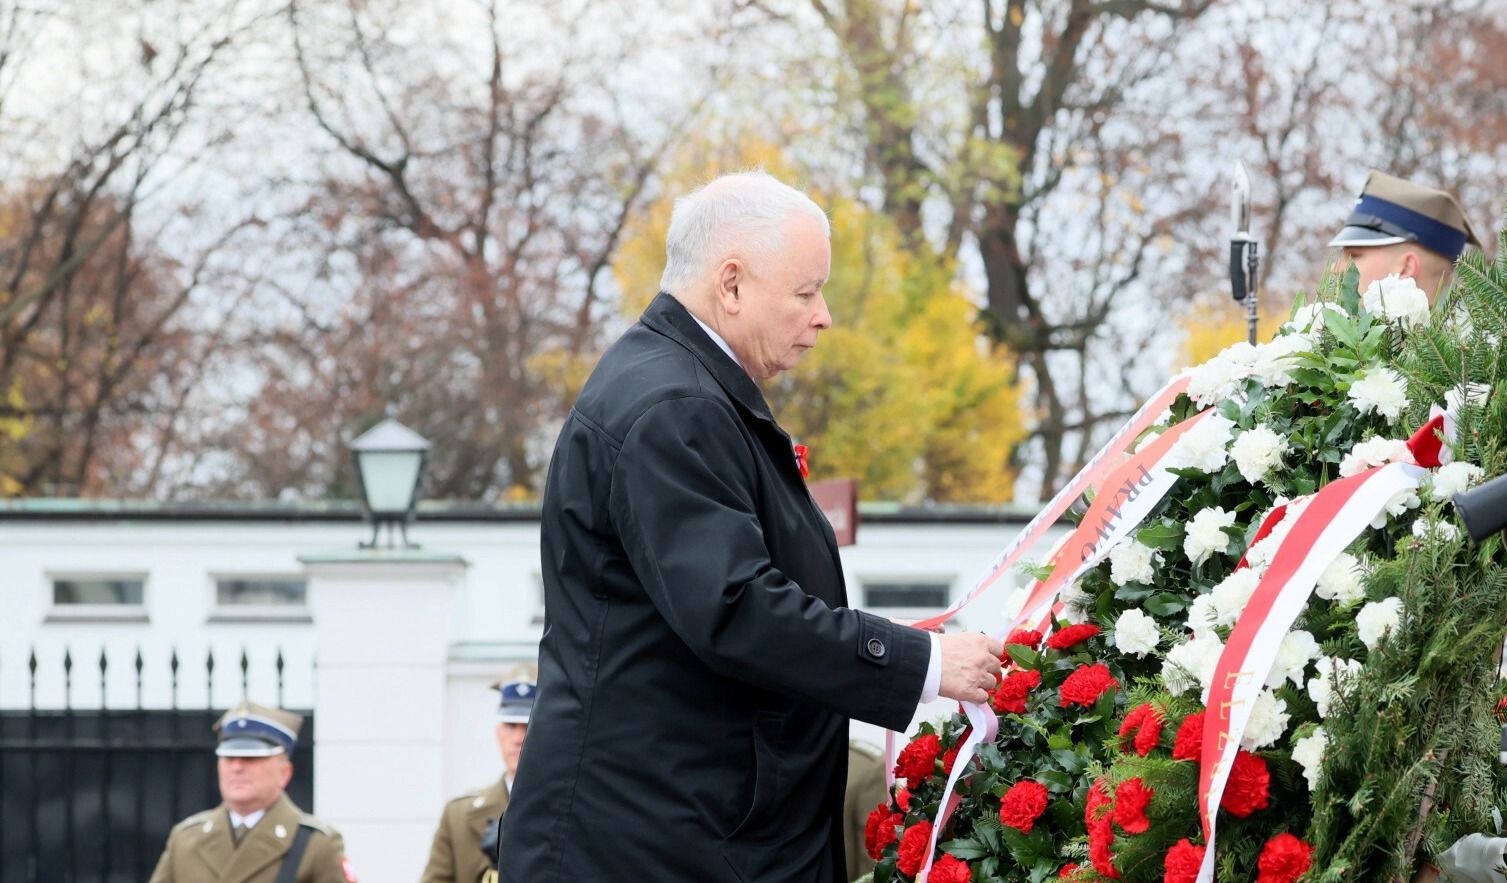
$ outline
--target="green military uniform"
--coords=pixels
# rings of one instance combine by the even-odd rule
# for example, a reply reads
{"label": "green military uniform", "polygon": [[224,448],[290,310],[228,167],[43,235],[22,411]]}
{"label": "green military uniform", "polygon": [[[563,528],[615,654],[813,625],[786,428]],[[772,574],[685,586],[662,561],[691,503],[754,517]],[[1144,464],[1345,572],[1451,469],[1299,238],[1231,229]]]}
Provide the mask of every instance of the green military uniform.
{"label": "green military uniform", "polygon": [[876,863],[867,854],[865,837],[867,820],[872,810],[888,798],[885,772],[881,755],[879,751],[862,742],[850,741],[848,755],[848,774],[843,813],[843,821],[847,879],[853,881],[874,869]]}
{"label": "green military uniform", "polygon": [[508,791],[505,780],[501,780],[483,791],[470,793],[447,803],[434,837],[428,863],[421,878],[421,883],[479,883],[490,878],[491,865],[481,846],[481,840],[488,825],[503,814],[508,802]]}
{"label": "green military uniform", "polygon": [[266,810],[265,815],[248,831],[239,846],[234,843],[228,809],[224,805],[189,817],[175,826],[149,883],[275,883],[283,859],[301,826],[313,829],[295,878],[298,883],[353,883],[355,876],[345,857],[341,835],[302,811],[284,794]]}

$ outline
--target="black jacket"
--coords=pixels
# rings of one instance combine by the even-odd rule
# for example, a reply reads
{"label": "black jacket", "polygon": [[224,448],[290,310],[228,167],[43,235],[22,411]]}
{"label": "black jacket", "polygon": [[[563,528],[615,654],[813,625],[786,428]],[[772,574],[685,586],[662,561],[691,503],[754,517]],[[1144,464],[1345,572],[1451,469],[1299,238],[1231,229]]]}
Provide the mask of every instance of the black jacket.
{"label": "black jacket", "polygon": [[917,706],[929,658],[929,636],[848,607],[835,537],[800,476],[789,436],[777,426],[755,382],[709,338],[676,300],[660,293],[637,323],[606,352],[584,388],[557,441],[545,490],[541,527],[546,623],[540,649],[540,688],[502,834],[501,879],[509,883],[839,881],[844,878],[842,817],[849,716],[894,729],[906,728]]}

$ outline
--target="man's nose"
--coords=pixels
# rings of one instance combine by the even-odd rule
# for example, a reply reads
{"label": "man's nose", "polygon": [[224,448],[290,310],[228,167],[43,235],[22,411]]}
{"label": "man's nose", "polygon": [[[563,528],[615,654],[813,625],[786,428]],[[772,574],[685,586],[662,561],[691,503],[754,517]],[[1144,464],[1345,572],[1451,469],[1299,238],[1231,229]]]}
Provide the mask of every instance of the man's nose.
{"label": "man's nose", "polygon": [[823,295],[818,294],[818,311],[813,320],[813,325],[820,330],[824,330],[830,327],[832,323],[832,318],[827,304]]}

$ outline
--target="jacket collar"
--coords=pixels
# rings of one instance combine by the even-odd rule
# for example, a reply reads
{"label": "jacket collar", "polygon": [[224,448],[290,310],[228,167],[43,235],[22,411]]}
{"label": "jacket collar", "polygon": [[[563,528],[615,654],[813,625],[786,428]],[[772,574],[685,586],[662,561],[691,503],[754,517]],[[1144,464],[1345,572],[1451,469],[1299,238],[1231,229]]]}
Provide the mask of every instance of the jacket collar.
{"label": "jacket collar", "polygon": [[[216,846],[232,845],[233,854],[228,865],[219,865],[225,868],[220,879],[226,883],[243,883],[283,856],[291,846],[301,820],[299,810],[284,793],[268,809],[265,815],[248,833],[239,847],[234,848],[228,831],[223,838],[225,842]],[[220,816],[228,826],[228,807]]]}
{"label": "jacket collar", "polygon": [[660,292],[649,305],[640,320],[645,326],[676,341],[693,354],[708,370],[728,394],[744,408],[760,419],[773,423],[774,419],[758,385],[746,371],[734,361],[700,328],[695,319],[679,301],[666,292]]}

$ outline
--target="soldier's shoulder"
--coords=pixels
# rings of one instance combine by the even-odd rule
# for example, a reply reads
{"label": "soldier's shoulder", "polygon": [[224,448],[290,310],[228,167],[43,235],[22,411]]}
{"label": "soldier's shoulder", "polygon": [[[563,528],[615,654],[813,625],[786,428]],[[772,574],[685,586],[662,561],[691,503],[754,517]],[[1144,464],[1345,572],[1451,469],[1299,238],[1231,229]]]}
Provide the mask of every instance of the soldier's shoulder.
{"label": "soldier's shoulder", "polygon": [[174,833],[185,831],[201,826],[207,822],[211,822],[216,811],[215,809],[208,809],[192,815],[175,824],[172,829]]}
{"label": "soldier's shoulder", "polygon": [[865,742],[857,741],[849,741],[849,747],[850,755],[857,755],[866,760],[876,762],[882,761],[882,753],[878,748]]}
{"label": "soldier's shoulder", "polygon": [[331,826],[319,819],[305,812],[299,811],[299,824],[300,826],[309,828],[328,837],[333,838],[339,836],[337,831]]}

